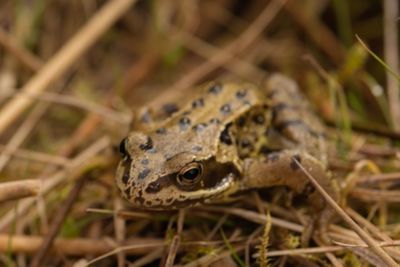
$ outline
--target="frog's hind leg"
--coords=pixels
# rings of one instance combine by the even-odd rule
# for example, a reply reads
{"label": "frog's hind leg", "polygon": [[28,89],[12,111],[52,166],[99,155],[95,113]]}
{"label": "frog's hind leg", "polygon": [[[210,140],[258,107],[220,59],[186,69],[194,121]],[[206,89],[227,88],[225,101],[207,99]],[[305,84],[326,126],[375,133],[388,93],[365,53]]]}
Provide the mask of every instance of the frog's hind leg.
{"label": "frog's hind leg", "polygon": [[[321,238],[326,242],[326,233],[327,227],[333,218],[333,210],[326,203],[324,199],[309,181],[305,174],[296,163],[294,159],[301,163],[304,168],[311,174],[326,191],[330,195],[337,200],[336,192],[329,176],[321,162],[306,152],[291,150],[284,150],[277,152],[273,152],[264,157],[258,158],[250,158],[245,160],[244,169],[244,177],[242,181],[241,188],[245,189],[264,188],[275,186],[286,186],[293,190],[295,193],[305,195],[308,203],[312,206],[313,214],[319,214],[316,221],[318,230],[320,230]],[[305,230],[305,236],[307,231],[311,232],[312,228]]]}
{"label": "frog's hind leg", "polygon": [[287,149],[295,147],[308,151],[312,155],[326,164],[326,158],[325,129],[322,123],[315,113],[295,82],[282,74],[274,74],[268,79],[264,88],[272,114],[271,123],[271,128],[268,134],[269,139],[274,140],[279,140],[283,145]]}

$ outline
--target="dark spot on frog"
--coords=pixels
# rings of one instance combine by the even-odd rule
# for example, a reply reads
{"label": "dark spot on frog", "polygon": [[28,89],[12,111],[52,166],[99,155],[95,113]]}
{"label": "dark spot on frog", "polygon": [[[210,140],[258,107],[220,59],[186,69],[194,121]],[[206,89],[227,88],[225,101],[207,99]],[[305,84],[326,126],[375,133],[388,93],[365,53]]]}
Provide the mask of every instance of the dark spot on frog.
{"label": "dark spot on frog", "polygon": [[182,117],[179,121],[180,129],[183,130],[187,129],[190,124],[191,124],[191,120],[187,117]]}
{"label": "dark spot on frog", "polygon": [[162,107],[164,111],[167,115],[171,115],[179,110],[178,106],[176,104],[172,103],[166,103],[168,104],[164,104]]}
{"label": "dark spot on frog", "polygon": [[262,125],[264,124],[265,120],[264,116],[261,114],[257,114],[252,117],[253,122],[257,124]]}
{"label": "dark spot on frog", "polygon": [[208,92],[216,95],[220,93],[222,90],[223,89],[222,84],[218,83],[215,83],[215,84],[210,87],[209,86]]}
{"label": "dark spot on frog", "polygon": [[226,103],[228,104],[223,104],[225,105],[221,106],[220,110],[222,114],[223,113],[225,115],[229,114],[231,112],[231,108],[230,104]]}
{"label": "dark spot on frog", "polygon": [[155,182],[152,182],[148,185],[146,189],[145,188],[146,193],[154,193],[152,194],[159,192],[161,190],[161,186],[159,182],[157,181],[153,181]]}
{"label": "dark spot on frog", "polygon": [[228,125],[222,132],[220,136],[220,141],[225,144],[228,145],[232,145],[232,141],[229,131],[229,126],[231,125]]}
{"label": "dark spot on frog", "polygon": [[244,126],[246,122],[246,118],[243,116],[242,116],[238,118],[237,124],[239,127],[243,127]]}
{"label": "dark spot on frog", "polygon": [[200,123],[198,124],[193,126],[192,129],[196,131],[196,132],[200,132],[204,130],[207,126],[208,125],[204,123]]}
{"label": "dark spot on frog", "polygon": [[315,192],[316,188],[310,183],[306,184],[302,192],[300,193],[305,195],[307,196]]}
{"label": "dark spot on frog", "polygon": [[151,138],[149,137],[148,136],[145,144],[140,144],[139,147],[141,150],[145,150],[145,151],[149,150],[153,148],[153,142]]}
{"label": "dark spot on frog", "polygon": [[240,140],[240,146],[243,148],[247,148],[251,146],[251,143],[249,139],[245,138],[241,139],[243,140]]}
{"label": "dark spot on frog", "polygon": [[165,134],[167,132],[165,128],[158,128],[156,131],[157,134]]}
{"label": "dark spot on frog", "polygon": [[221,121],[217,118],[212,118],[210,121],[210,123],[215,124],[219,124],[220,122]]}
{"label": "dark spot on frog", "polygon": [[[322,134],[317,132],[312,129],[303,121],[298,119],[293,119],[295,120],[290,120],[284,121],[280,123],[277,123],[275,127],[277,131],[282,132],[286,129],[290,127],[301,127],[311,135],[315,137],[320,137],[324,136]],[[295,141],[297,140],[292,140]]]}
{"label": "dark spot on frog", "polygon": [[295,171],[299,170],[300,167],[299,166],[296,162],[301,163],[301,159],[300,155],[294,155],[291,159],[291,161],[290,166],[293,171]]}
{"label": "dark spot on frog", "polygon": [[146,178],[151,171],[150,169],[146,168],[145,169],[140,172],[139,171],[138,179],[142,179]]}
{"label": "dark spot on frog", "polygon": [[151,206],[152,202],[148,200],[146,202],[145,200],[145,204],[148,206]]}
{"label": "dark spot on frog", "polygon": [[141,159],[141,164],[144,165],[148,165],[149,161],[148,159],[143,159],[142,161]]}
{"label": "dark spot on frog", "polygon": [[278,149],[273,149],[269,147],[268,147],[265,145],[264,145],[259,149],[259,153],[266,155],[279,151]]}
{"label": "dark spot on frog", "polygon": [[192,149],[193,152],[198,152],[202,151],[202,147],[200,146],[196,146],[192,147]]}
{"label": "dark spot on frog", "polygon": [[247,90],[242,88],[243,89],[239,89],[236,93],[236,97],[239,99],[240,99],[244,98],[247,94]]}
{"label": "dark spot on frog", "polygon": [[172,196],[171,198],[167,198],[166,201],[166,203],[171,203],[173,200]]}
{"label": "dark spot on frog", "polygon": [[126,185],[128,184],[129,180],[129,174],[126,172],[125,171],[122,178],[122,182]]}
{"label": "dark spot on frog", "polygon": [[196,108],[203,107],[204,105],[204,99],[202,98],[201,98],[194,100],[192,103],[192,108]]}

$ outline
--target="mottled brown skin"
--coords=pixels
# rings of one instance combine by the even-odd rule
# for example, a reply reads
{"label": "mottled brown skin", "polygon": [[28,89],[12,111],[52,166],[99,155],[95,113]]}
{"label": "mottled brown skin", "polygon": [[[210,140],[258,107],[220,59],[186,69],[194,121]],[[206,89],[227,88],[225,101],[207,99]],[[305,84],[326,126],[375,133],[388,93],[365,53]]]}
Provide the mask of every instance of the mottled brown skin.
{"label": "mottled brown skin", "polygon": [[117,185],[123,197],[136,206],[155,209],[173,209],[228,199],[233,195],[251,189],[265,188],[275,186],[287,186],[297,193],[307,193],[311,204],[319,209],[324,209],[325,203],[320,195],[315,190],[310,193],[310,182],[294,162],[293,156],[310,172],[331,195],[336,196],[336,192],[332,187],[330,178],[326,171],[326,153],[323,127],[318,119],[311,111],[308,104],[293,81],[280,74],[270,76],[263,89],[247,83],[221,83],[213,82],[205,85],[192,99],[178,110],[172,106],[173,113],[155,120],[150,116],[150,112],[142,113],[142,125],[136,124],[137,130],[131,132],[121,143],[120,149],[123,156],[117,171]]}

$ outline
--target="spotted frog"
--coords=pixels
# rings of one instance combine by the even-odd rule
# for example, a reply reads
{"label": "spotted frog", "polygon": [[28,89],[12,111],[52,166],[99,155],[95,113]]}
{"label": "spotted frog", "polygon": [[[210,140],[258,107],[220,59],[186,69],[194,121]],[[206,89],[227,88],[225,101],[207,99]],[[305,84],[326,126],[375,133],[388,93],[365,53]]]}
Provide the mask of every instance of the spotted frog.
{"label": "spotted frog", "polygon": [[325,205],[323,199],[310,183],[294,159],[301,163],[331,196],[336,194],[329,175],[326,170],[326,153],[324,127],[311,110],[308,103],[299,91],[295,82],[280,74],[272,74],[261,88],[249,83],[231,83],[211,82],[200,88],[195,96],[178,110],[175,106],[168,106],[169,116],[160,116],[158,121],[150,120],[150,113],[143,114],[144,127],[131,132],[120,144],[121,160],[118,167],[116,182],[122,196],[136,206],[153,209],[174,209],[231,199],[242,192],[275,186],[287,186],[296,193],[305,194],[313,206],[323,209]]}

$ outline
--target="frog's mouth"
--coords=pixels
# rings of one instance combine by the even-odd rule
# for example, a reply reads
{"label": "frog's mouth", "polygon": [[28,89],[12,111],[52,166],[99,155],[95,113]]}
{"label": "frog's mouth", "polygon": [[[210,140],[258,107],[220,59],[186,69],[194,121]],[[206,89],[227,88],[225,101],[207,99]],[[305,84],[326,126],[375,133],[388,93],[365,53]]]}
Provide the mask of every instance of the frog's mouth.
{"label": "frog's mouth", "polygon": [[[230,194],[237,191],[238,184],[233,173],[230,173],[220,181],[212,187],[202,189],[198,189],[193,191],[182,191],[175,187],[171,187],[165,188],[158,193],[157,196],[150,196],[150,194],[142,195],[148,200],[144,201],[140,201],[140,206],[146,209],[155,210],[170,210],[210,203],[211,203],[217,200],[222,200],[227,199]],[[161,199],[161,195],[166,196]]]}

